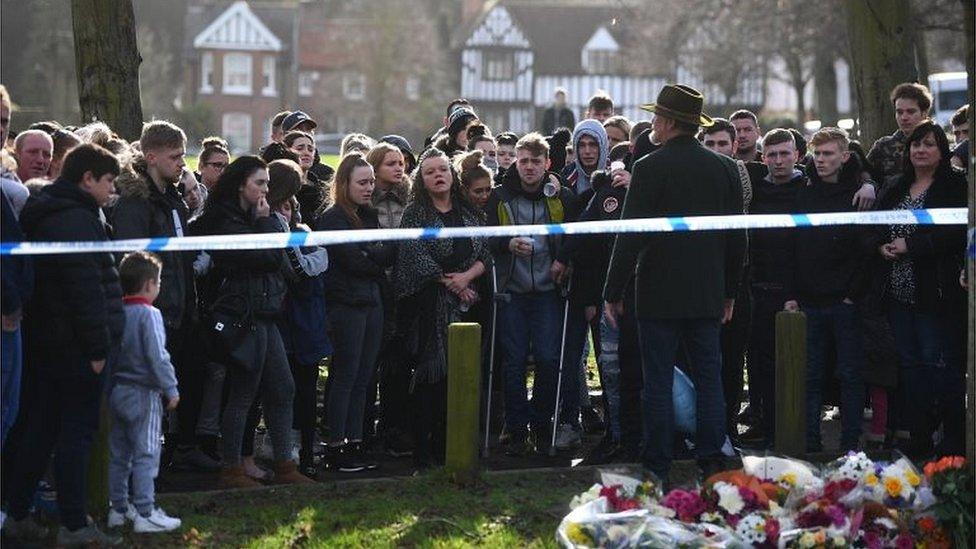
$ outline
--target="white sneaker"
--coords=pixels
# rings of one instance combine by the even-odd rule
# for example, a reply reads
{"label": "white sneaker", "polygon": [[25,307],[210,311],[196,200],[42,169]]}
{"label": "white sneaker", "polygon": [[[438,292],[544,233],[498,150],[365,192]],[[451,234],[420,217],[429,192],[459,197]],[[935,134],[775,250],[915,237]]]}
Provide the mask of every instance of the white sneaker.
{"label": "white sneaker", "polygon": [[581,440],[580,433],[574,429],[570,424],[561,424],[557,431],[555,447],[560,450],[573,448],[581,444]]}
{"label": "white sneaker", "polygon": [[135,517],[133,531],[137,533],[149,533],[168,532],[179,528],[182,524],[180,519],[168,516],[160,507],[155,507],[149,517],[145,517],[138,515]]}
{"label": "white sneaker", "polygon": [[129,503],[124,513],[120,513],[113,508],[111,508],[108,514],[107,523],[108,528],[112,529],[124,526],[128,522],[133,522],[135,518],[138,514],[133,505]]}

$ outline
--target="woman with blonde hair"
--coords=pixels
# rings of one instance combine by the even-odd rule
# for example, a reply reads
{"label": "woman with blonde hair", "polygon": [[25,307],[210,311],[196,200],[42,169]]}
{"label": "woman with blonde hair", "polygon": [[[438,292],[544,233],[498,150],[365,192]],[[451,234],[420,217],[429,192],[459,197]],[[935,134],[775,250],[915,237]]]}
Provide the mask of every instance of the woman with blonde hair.
{"label": "woman with blonde hair", "polygon": [[377,143],[365,155],[366,161],[373,167],[376,183],[372,198],[372,205],[378,210],[380,228],[399,228],[400,221],[409,199],[409,180],[405,172],[405,160],[402,151],[394,145],[389,143]]}
{"label": "woman with blonde hair", "polygon": [[[338,472],[356,472],[377,466],[365,459],[362,443],[367,391],[375,373],[383,329],[383,310],[381,287],[387,268],[393,264],[395,248],[386,242],[336,244],[327,247],[331,265],[325,276],[326,299],[330,306],[334,355],[329,370],[329,388],[325,403],[328,428],[327,449],[327,464]],[[332,205],[317,218],[315,229],[323,230],[375,229],[380,227],[376,212],[370,203],[376,182],[373,168],[361,153],[352,153],[342,158],[331,182]]]}

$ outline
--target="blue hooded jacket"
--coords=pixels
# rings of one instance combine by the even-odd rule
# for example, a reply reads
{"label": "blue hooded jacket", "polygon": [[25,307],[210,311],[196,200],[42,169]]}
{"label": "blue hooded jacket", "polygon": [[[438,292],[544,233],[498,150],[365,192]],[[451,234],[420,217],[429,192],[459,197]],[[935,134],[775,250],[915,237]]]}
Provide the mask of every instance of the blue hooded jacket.
{"label": "blue hooded jacket", "polygon": [[609,142],[607,134],[603,126],[599,121],[592,119],[586,119],[579,122],[574,129],[572,141],[576,157],[574,163],[566,168],[564,174],[576,194],[579,195],[588,190],[592,187],[589,178],[579,160],[579,141],[584,136],[590,136],[596,140],[600,148],[600,154],[596,169],[602,169],[606,168],[609,151]]}

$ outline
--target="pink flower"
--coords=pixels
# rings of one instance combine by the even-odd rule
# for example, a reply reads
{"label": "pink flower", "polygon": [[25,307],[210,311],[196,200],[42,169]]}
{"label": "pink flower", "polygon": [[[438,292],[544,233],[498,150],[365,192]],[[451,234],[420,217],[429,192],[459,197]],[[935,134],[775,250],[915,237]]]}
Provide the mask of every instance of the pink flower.
{"label": "pink flower", "polygon": [[842,507],[836,505],[832,505],[826,508],[826,514],[830,519],[833,526],[838,527],[843,526],[846,520],[846,513]]}
{"label": "pink flower", "polygon": [[907,532],[903,532],[897,536],[895,540],[895,545],[897,549],[913,549],[915,545],[912,536]]}
{"label": "pink flower", "polygon": [[780,533],[780,526],[779,522],[774,518],[770,517],[766,519],[764,530],[765,530],[767,541],[774,545],[778,540]]}
{"label": "pink flower", "polygon": [[662,505],[675,511],[680,521],[693,522],[706,510],[706,505],[699,495],[695,492],[684,490],[676,489],[668,493],[661,502]]}

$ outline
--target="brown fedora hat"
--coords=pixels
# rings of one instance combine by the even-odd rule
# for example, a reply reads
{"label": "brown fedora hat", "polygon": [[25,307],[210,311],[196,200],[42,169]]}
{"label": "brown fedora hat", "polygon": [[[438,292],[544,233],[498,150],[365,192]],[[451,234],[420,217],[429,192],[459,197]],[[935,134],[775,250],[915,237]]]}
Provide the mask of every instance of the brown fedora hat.
{"label": "brown fedora hat", "polygon": [[680,84],[676,85],[664,85],[657,98],[657,102],[642,105],[641,109],[669,118],[679,121],[705,127],[713,125],[713,119],[702,112],[704,100],[702,93],[692,87]]}

